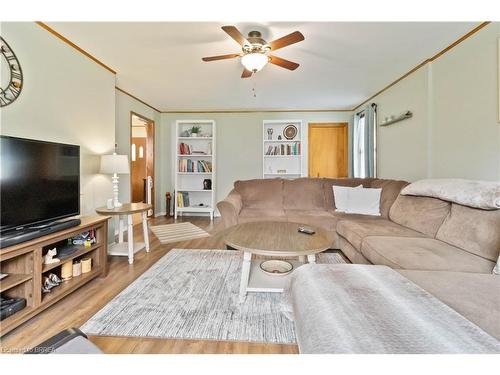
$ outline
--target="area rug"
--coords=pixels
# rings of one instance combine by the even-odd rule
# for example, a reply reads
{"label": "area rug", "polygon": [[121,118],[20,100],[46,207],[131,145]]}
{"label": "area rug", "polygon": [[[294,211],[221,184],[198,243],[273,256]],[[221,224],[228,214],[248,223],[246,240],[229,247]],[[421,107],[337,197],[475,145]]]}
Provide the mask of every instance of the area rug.
{"label": "area rug", "polygon": [[[287,319],[282,312],[282,293],[249,293],[245,301],[240,304],[238,296],[242,253],[229,250],[207,250],[173,249],[111,301],[80,328],[87,334],[92,335],[127,336],[142,337],[244,341],[266,343],[292,344],[296,342],[293,322]],[[317,255],[317,263],[346,263],[339,253],[325,253]]]}
{"label": "area rug", "polygon": [[155,226],[151,226],[150,229],[160,241],[161,244],[165,244],[170,243],[188,240],[206,237],[211,236],[208,232],[189,222],[184,222],[180,223],[170,224]]}

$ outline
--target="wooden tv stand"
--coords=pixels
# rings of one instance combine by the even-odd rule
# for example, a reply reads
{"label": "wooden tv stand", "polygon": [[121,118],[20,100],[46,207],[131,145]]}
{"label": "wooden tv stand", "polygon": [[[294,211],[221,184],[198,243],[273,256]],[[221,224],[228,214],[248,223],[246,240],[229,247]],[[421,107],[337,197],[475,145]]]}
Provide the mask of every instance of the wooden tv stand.
{"label": "wooden tv stand", "polygon": [[[0,281],[0,292],[2,296],[15,297],[21,297],[26,299],[26,307],[0,322],[0,336],[4,335],[90,281],[97,277],[104,277],[107,272],[107,222],[109,217],[101,216],[81,217],[81,224],[76,226],[16,245],[0,249],[0,272],[10,274]],[[92,229],[96,230],[96,243],[89,247],[77,245],[77,251],[55,263],[49,264],[43,264],[43,255],[51,246]],[[61,265],[83,257],[92,258],[92,264],[91,271],[72,278],[53,288],[50,293],[43,294],[41,290],[42,284],[42,278],[44,274],[54,273],[60,277]]]}

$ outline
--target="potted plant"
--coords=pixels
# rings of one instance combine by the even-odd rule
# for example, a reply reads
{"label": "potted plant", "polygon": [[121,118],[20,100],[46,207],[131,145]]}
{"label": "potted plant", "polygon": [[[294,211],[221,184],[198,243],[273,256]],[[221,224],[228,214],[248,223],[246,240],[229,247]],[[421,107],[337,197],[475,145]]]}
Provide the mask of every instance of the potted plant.
{"label": "potted plant", "polygon": [[201,132],[201,127],[197,125],[195,125],[190,129],[191,137],[197,137]]}

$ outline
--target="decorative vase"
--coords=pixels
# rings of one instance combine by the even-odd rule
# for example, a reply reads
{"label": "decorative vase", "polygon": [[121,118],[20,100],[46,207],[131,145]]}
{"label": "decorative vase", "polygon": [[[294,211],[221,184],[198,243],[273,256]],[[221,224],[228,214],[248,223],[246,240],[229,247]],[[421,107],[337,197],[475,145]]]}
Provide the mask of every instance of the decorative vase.
{"label": "decorative vase", "polygon": [[197,137],[198,135],[198,133],[191,133],[191,137]]}
{"label": "decorative vase", "polygon": [[272,140],[273,129],[272,128],[268,128],[267,131],[268,136],[268,140]]}

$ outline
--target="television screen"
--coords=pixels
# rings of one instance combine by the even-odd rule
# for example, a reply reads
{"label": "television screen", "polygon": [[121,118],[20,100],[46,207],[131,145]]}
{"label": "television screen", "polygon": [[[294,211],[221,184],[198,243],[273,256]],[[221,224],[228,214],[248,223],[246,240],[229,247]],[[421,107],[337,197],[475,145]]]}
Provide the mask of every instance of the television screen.
{"label": "television screen", "polygon": [[0,136],[0,159],[1,163],[0,176],[0,191],[1,231],[55,220],[80,214],[80,181],[79,165],[80,153],[79,146],[47,142],[4,136]]}

